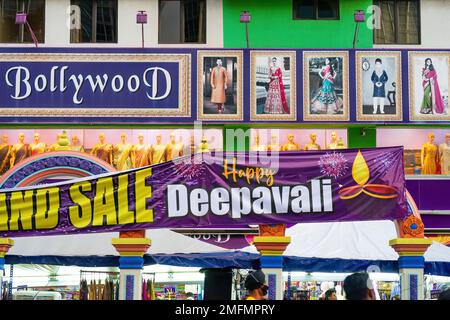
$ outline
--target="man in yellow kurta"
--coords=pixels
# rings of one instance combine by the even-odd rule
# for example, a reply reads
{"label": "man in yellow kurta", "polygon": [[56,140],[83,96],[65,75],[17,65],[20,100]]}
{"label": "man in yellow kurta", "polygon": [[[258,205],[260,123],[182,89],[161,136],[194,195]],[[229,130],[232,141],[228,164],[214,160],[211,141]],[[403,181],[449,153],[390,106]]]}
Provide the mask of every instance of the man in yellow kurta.
{"label": "man in yellow kurta", "polygon": [[217,66],[212,69],[211,76],[211,85],[212,89],[211,102],[217,105],[218,113],[222,114],[224,111],[224,106],[226,99],[225,91],[227,88],[227,82],[228,80],[227,71],[222,65],[222,60],[217,58]]}

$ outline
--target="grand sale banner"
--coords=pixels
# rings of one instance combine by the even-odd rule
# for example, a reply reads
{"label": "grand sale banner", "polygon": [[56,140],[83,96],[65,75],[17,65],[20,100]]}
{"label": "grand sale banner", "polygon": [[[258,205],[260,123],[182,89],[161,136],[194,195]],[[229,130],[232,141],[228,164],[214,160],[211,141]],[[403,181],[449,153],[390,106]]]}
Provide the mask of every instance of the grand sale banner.
{"label": "grand sale banner", "polygon": [[403,164],[403,147],[384,148],[312,151],[259,154],[253,153],[202,153],[157,165],[117,173],[100,175],[57,184],[5,190],[0,193],[0,236],[7,237],[121,231],[155,228],[242,227],[252,224],[292,224],[310,222],[375,220],[394,220],[408,216],[405,194]]}

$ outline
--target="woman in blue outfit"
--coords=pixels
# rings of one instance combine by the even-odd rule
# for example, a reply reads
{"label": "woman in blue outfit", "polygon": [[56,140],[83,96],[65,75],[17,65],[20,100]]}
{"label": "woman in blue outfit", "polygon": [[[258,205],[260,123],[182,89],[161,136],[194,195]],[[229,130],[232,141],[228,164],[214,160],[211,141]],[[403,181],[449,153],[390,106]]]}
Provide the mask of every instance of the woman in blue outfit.
{"label": "woman in blue outfit", "polygon": [[372,81],[374,86],[373,93],[373,114],[377,114],[378,110],[378,106],[380,106],[380,113],[384,115],[384,106],[386,94],[385,85],[388,80],[388,76],[385,70],[382,69],[382,61],[379,57],[375,61],[375,69],[371,77],[371,81]]}

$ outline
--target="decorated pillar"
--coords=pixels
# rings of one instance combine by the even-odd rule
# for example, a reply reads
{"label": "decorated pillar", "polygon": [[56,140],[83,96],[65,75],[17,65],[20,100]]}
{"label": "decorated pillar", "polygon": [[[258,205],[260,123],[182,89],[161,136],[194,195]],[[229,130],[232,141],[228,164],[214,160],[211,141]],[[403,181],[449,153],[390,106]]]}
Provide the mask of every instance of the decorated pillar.
{"label": "decorated pillar", "polygon": [[1,298],[1,294],[3,291],[2,284],[3,286],[3,277],[2,279],[4,267],[5,261],[5,256],[8,251],[13,246],[14,242],[12,239],[6,238],[0,238],[0,300]]}
{"label": "decorated pillar", "polygon": [[291,238],[285,236],[285,232],[286,226],[281,224],[276,225],[260,225],[260,235],[253,238],[254,243],[261,255],[260,261],[261,267],[266,276],[266,280],[269,287],[268,296],[269,300],[283,300],[284,286],[282,271],[283,273],[283,253],[291,241]]}
{"label": "decorated pillar", "polygon": [[151,240],[145,237],[145,230],[139,230],[141,231],[120,232],[120,238],[112,238],[112,244],[120,254],[119,262],[120,272],[119,295],[120,300],[142,300],[142,271],[144,263],[144,256],[151,244]]}
{"label": "decorated pillar", "polygon": [[392,248],[399,254],[398,264],[399,268],[401,300],[424,300],[424,273],[425,263],[424,254],[428,248],[432,243],[432,239],[427,239],[423,237],[424,226],[420,218],[413,215],[411,215],[404,221],[400,222],[400,238],[393,239],[389,243]]}

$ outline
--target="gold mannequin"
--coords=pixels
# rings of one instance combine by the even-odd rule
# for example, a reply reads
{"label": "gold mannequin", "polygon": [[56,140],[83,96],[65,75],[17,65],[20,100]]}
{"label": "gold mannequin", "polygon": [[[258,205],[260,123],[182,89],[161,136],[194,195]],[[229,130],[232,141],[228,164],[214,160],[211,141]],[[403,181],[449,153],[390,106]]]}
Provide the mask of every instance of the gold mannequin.
{"label": "gold mannequin", "polygon": [[18,139],[18,143],[14,144],[13,145],[11,149],[11,154],[10,165],[11,167],[25,159],[31,155],[29,144],[25,144],[25,134],[23,133],[19,133]]}
{"label": "gold mannequin", "polygon": [[310,143],[305,145],[304,150],[319,150],[321,149],[320,145],[316,143],[317,136],[316,133],[312,133],[311,135],[310,133]]}
{"label": "gold mannequin", "polygon": [[80,143],[79,139],[77,135],[75,135],[71,137],[71,143],[70,147],[72,151],[85,152],[84,148]]}
{"label": "gold mannequin", "polygon": [[209,145],[206,137],[202,137],[201,143],[198,148],[197,152],[201,153],[204,152],[210,152],[209,147]]}
{"label": "gold mannequin", "polygon": [[132,167],[132,162],[131,151],[133,147],[133,146],[126,141],[127,138],[125,133],[121,133],[121,143],[117,144],[113,146],[113,163],[116,168],[121,171],[131,169]]}
{"label": "gold mannequin", "polygon": [[450,174],[450,133],[445,134],[445,143],[441,144],[439,147],[439,155],[441,167],[441,173],[444,174]]}
{"label": "gold mannequin", "polygon": [[59,146],[58,144],[58,140],[60,139],[61,134],[58,133],[56,138],[56,142],[51,145],[48,150],[49,151],[56,151]]}
{"label": "gold mannequin", "polygon": [[421,156],[422,174],[436,174],[439,160],[438,151],[438,146],[434,142],[435,137],[434,133],[428,133],[428,142],[422,145]]}
{"label": "gold mannequin", "polygon": [[8,144],[8,135],[4,134],[2,136],[2,142],[0,146],[0,174],[2,174],[6,172],[10,167],[11,149],[11,145]]}
{"label": "gold mannequin", "polygon": [[167,161],[183,156],[184,150],[183,151],[184,146],[182,142],[178,143],[176,141],[176,137],[175,133],[171,133],[170,136],[170,141],[166,146],[166,157]]}
{"label": "gold mannequin", "polygon": [[100,142],[96,144],[93,148],[91,152],[91,155],[93,155],[102,160],[110,164],[114,163],[113,162],[112,155],[112,147],[111,145],[106,143],[105,140],[105,135],[104,133],[100,133],[98,137]]}
{"label": "gold mannequin", "polygon": [[251,147],[251,151],[257,151],[255,152],[262,151],[266,151],[266,146],[260,144],[260,137],[258,132],[255,136],[255,142]]}
{"label": "gold mannequin", "polygon": [[267,150],[270,151],[275,152],[279,152],[281,148],[279,144],[279,140],[277,135],[272,135],[271,138],[271,143],[272,144],[268,145]]}
{"label": "gold mannequin", "polygon": [[35,133],[34,136],[34,142],[30,144],[31,155],[35,155],[44,153],[46,150],[46,143],[40,141],[40,135],[39,133]]}
{"label": "gold mannequin", "polygon": [[133,168],[137,168],[141,167],[146,166],[149,164],[147,155],[148,151],[148,147],[144,142],[144,134],[139,132],[138,137],[138,144],[134,145],[132,149],[132,157],[131,155],[132,160]]}
{"label": "gold mannequin", "polygon": [[150,163],[151,164],[155,164],[162,163],[166,161],[166,152],[165,154],[166,147],[162,142],[162,135],[157,133],[156,138],[156,144],[152,144],[150,147],[149,151],[148,156]]}
{"label": "gold mannequin", "polygon": [[337,135],[335,131],[334,130],[331,134],[331,140],[327,147],[327,149],[338,149],[338,146]]}
{"label": "gold mannequin", "polygon": [[288,135],[288,142],[284,144],[281,148],[282,151],[296,151],[301,149],[299,144],[295,143],[294,140],[294,134],[290,133]]}

